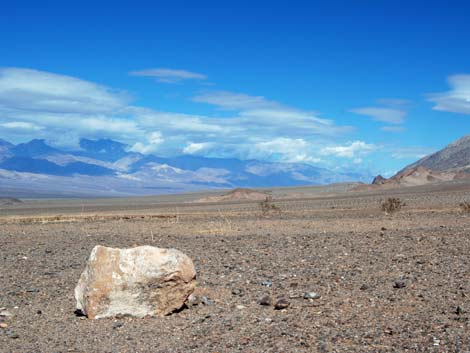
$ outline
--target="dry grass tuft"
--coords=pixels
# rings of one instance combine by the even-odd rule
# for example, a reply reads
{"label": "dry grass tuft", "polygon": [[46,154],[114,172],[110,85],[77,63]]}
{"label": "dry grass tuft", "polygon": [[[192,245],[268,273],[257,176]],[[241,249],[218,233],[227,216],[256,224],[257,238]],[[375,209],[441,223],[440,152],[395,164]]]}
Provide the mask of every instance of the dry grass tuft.
{"label": "dry grass tuft", "polygon": [[465,201],[461,203],[460,204],[460,208],[462,212],[466,213],[470,213],[470,203],[469,201]]}
{"label": "dry grass tuft", "polygon": [[403,206],[407,205],[398,198],[388,198],[388,199],[381,203],[381,210],[387,214],[392,214],[397,212],[401,210]]}
{"label": "dry grass tuft", "polygon": [[271,196],[267,196],[263,201],[259,203],[260,208],[262,213],[262,216],[265,217],[269,216],[272,214],[276,214],[280,216],[281,214],[281,209],[273,203],[272,197]]}

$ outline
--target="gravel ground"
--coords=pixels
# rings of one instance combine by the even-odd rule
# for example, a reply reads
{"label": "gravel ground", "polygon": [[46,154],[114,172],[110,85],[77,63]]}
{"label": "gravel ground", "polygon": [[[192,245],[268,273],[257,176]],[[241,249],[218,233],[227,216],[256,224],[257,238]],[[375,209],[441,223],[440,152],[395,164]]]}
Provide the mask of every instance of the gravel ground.
{"label": "gravel ground", "polygon": [[[459,211],[458,203],[470,197],[470,188],[462,188],[458,191],[402,192],[399,196],[408,206],[392,216],[383,214],[379,209],[379,203],[386,195],[367,195],[283,201],[276,204],[283,212],[262,217],[256,203],[190,206],[147,208],[145,212],[173,214],[174,218],[87,220],[80,219],[57,222],[6,218],[0,219],[0,327],[0,352],[328,352],[470,352],[470,216]],[[75,315],[73,291],[91,250],[97,244],[116,247],[147,245],[177,248],[193,258],[198,274],[198,295],[210,298],[209,305],[200,304],[165,317],[140,319],[127,318],[91,320]],[[271,305],[259,305],[261,297],[268,304],[282,298],[290,305],[285,309],[277,310]],[[113,214],[119,213],[119,207],[113,207]],[[6,310],[13,316],[1,316]]]}

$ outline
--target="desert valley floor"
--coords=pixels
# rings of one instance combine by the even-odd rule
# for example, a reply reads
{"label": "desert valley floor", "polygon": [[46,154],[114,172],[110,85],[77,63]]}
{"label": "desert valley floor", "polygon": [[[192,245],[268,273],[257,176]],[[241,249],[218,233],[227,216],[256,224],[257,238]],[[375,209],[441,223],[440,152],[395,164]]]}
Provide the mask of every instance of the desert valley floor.
{"label": "desert valley floor", "polygon": [[[431,186],[382,191],[352,192],[320,188],[302,188],[274,191],[274,203],[282,211],[262,215],[258,201],[239,201],[220,203],[194,203],[201,195],[187,195],[121,199],[85,200],[26,200],[20,204],[0,206],[0,307],[13,315],[0,318],[0,352],[352,352],[470,352],[470,212],[461,211],[459,203],[470,200],[470,183],[455,183],[442,186]],[[92,248],[98,244],[120,248],[147,245],[179,249],[191,257],[197,269],[197,294],[206,296],[209,301],[164,317],[139,319],[127,318],[91,320],[75,315],[74,289]],[[401,211],[389,216],[380,210],[380,203],[389,196],[398,197],[407,204]],[[258,299],[266,293],[274,298],[286,298],[290,304],[287,309],[279,310],[258,304]],[[322,296],[316,299],[304,299],[304,292],[316,292]]]}

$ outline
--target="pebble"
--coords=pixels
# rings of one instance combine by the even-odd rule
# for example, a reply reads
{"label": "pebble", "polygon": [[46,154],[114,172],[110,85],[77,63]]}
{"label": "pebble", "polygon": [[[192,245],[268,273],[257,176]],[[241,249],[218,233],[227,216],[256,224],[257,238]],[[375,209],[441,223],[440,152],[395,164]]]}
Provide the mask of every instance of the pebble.
{"label": "pebble", "polygon": [[209,298],[206,296],[202,296],[201,299],[202,304],[209,306],[214,304],[214,301]]}
{"label": "pebble", "polygon": [[278,310],[286,309],[290,304],[287,299],[283,298],[279,298],[276,302],[274,306],[275,309]]}
{"label": "pebble", "polygon": [[244,293],[243,289],[234,288],[236,289],[232,289],[231,293],[234,295],[239,296],[240,296],[240,297],[244,295]]}
{"label": "pebble", "polygon": [[406,287],[406,285],[405,281],[401,280],[396,280],[393,286],[393,288],[394,288],[398,289]]}
{"label": "pebble", "polygon": [[268,295],[263,295],[258,299],[258,303],[259,305],[268,306],[272,305],[272,298]]}
{"label": "pebble", "polygon": [[318,293],[314,292],[305,292],[303,296],[304,299],[320,299],[321,297],[322,296]]}
{"label": "pebble", "polygon": [[0,317],[11,317],[13,316],[10,312],[5,309],[7,308],[0,308]]}
{"label": "pebble", "polygon": [[244,305],[237,305],[236,308],[240,310],[242,310],[246,308]]}
{"label": "pebble", "polygon": [[189,307],[195,306],[200,304],[201,303],[201,299],[197,296],[193,294],[191,294],[188,298],[185,304]]}
{"label": "pebble", "polygon": [[0,328],[4,329],[9,327],[8,326],[6,323],[5,323],[0,323]]}
{"label": "pebble", "polygon": [[20,336],[16,333],[12,331],[8,331],[10,332],[7,332],[7,336],[10,338],[14,339],[18,339],[19,337]]}
{"label": "pebble", "polygon": [[369,289],[369,286],[366,284],[362,284],[360,288],[360,290],[364,290],[362,291]]}
{"label": "pebble", "polygon": [[261,285],[268,287],[272,287],[273,283],[270,281],[264,281],[260,283],[262,284]]}
{"label": "pebble", "polygon": [[121,322],[117,322],[113,324],[113,329],[117,329],[123,326],[124,324]]}

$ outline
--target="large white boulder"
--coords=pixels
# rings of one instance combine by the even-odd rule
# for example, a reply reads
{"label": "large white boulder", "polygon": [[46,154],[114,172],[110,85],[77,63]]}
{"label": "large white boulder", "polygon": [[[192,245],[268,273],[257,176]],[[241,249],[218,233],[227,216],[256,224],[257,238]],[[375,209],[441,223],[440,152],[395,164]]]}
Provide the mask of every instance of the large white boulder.
{"label": "large white boulder", "polygon": [[93,249],[85,269],[75,289],[75,296],[77,303],[77,309],[81,310],[88,318],[94,319],[127,315],[138,317],[166,315],[182,307],[190,294],[194,291],[196,274],[194,266],[190,258],[178,250],[157,248],[150,246],[143,246],[126,249],[111,248],[97,245]]}

